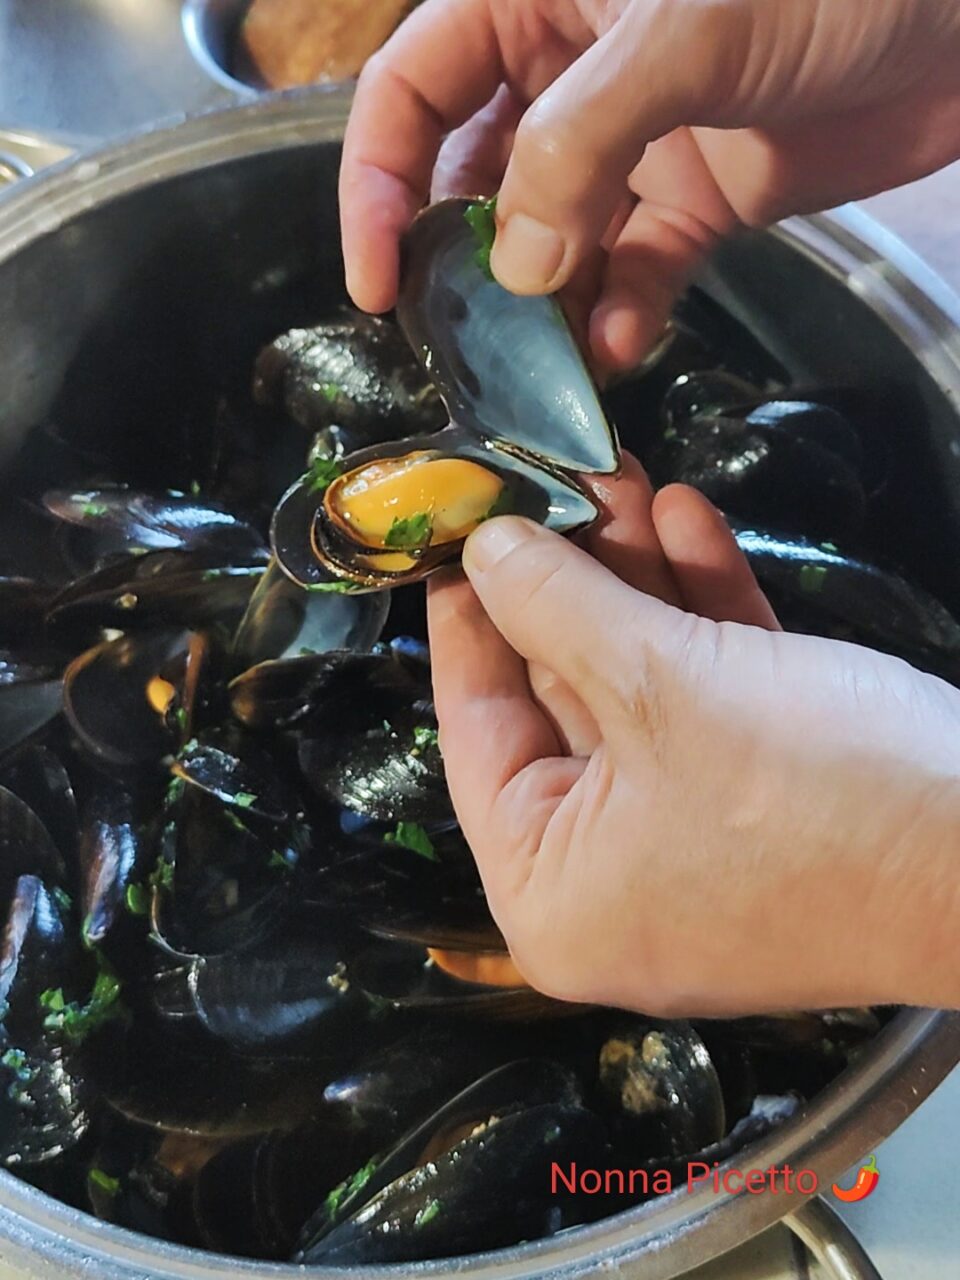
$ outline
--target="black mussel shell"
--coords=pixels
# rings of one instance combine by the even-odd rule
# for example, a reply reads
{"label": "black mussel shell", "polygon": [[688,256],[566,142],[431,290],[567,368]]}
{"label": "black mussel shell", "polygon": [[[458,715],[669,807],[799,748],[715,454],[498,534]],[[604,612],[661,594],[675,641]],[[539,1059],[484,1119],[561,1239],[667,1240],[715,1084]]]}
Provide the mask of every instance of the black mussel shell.
{"label": "black mussel shell", "polygon": [[506,945],[489,912],[476,866],[465,839],[457,826],[439,830],[402,822],[393,827],[356,818],[352,813],[341,814],[341,836],[323,831],[315,839],[327,842],[327,860],[315,869],[304,889],[310,901],[347,911],[354,922],[379,937],[456,951],[506,951]]}
{"label": "black mussel shell", "polygon": [[165,1019],[198,1023],[211,1035],[239,1051],[274,1049],[295,1041],[317,1061],[339,1061],[347,1050],[357,1051],[366,1040],[365,1027],[371,1009],[360,992],[351,987],[345,962],[358,945],[335,931],[331,922],[316,922],[312,931],[292,940],[286,933],[256,950],[195,959],[184,967],[161,974],[154,985],[154,1005]]}
{"label": "black mussel shell", "polygon": [[5,927],[0,965],[0,1003],[4,1026],[17,1043],[32,1047],[54,1037],[46,1035],[46,1022],[49,1009],[46,994],[60,990],[64,1003],[80,995],[84,969],[77,941],[67,929],[61,902],[35,875],[21,875],[14,886]]}
{"label": "black mussel shell", "polygon": [[677,1156],[702,1149],[721,1139],[728,1129],[722,1085],[706,1045],[693,1028],[686,1022],[653,1023],[639,1022],[622,1026],[607,1038],[599,1053],[599,1090],[610,1110],[612,1128],[618,1140],[636,1156]]}
{"label": "black mussel shell", "polygon": [[665,429],[657,447],[644,459],[656,486],[682,482],[700,490],[716,505],[738,519],[769,524],[816,539],[852,540],[862,530],[866,509],[866,497],[856,461],[851,461],[859,446],[854,431],[835,411],[815,405],[766,403],[738,417],[728,410],[724,415],[700,416]]}
{"label": "black mussel shell", "polygon": [[10,902],[17,880],[23,876],[38,876],[48,885],[61,888],[68,883],[68,870],[58,849],[45,826],[30,807],[17,795],[0,785],[0,905]]}
{"label": "black mussel shell", "polygon": [[163,812],[160,856],[150,878],[153,889],[151,916],[153,932],[162,945],[179,956],[208,956],[255,946],[280,924],[290,896],[289,874],[298,856],[287,831],[273,827],[261,831],[250,819],[198,788],[175,779]]}
{"label": "black mussel shell", "polygon": [[533,1058],[508,1062],[479,1077],[475,1073],[469,1085],[443,1100],[442,1105],[408,1130],[389,1150],[377,1154],[367,1165],[328,1197],[303,1228],[305,1251],[317,1247],[320,1241],[357,1213],[397,1179],[454,1147],[478,1128],[504,1116],[546,1105],[577,1107],[582,1101],[579,1083],[571,1070],[549,1059]]}
{"label": "black mussel shell", "polygon": [[663,427],[677,429],[696,418],[722,416],[727,412],[755,402],[760,398],[759,389],[747,381],[719,368],[683,374],[669,387],[659,408]]}
{"label": "black mussel shell", "polygon": [[41,729],[56,717],[62,709],[63,699],[61,672],[65,664],[53,655],[27,656],[14,651],[0,649],[0,754],[15,747]]}
{"label": "black mussel shell", "polygon": [[309,592],[291,581],[274,563],[257,587],[234,639],[233,650],[235,667],[242,670],[269,660],[289,659],[336,650],[369,651],[379,639],[389,611],[390,597],[388,592],[350,594]]}
{"label": "black mussel shell", "polygon": [[265,559],[223,562],[223,556],[205,551],[162,551],[136,557],[126,557],[73,582],[50,601],[47,621],[57,634],[76,634],[79,629],[114,628],[126,631],[161,626],[208,626],[216,623],[230,630],[240,621],[258,582],[263,578]]}
{"label": "black mussel shell", "polygon": [[161,708],[151,702],[151,681],[160,680],[171,698],[182,678],[190,635],[184,631],[164,630],[110,639],[83,654],[72,663],[64,675],[64,705],[67,718],[86,751],[104,764],[123,768],[158,762],[173,749],[174,740],[165,720],[166,703]]}
{"label": "black mussel shell", "polygon": [[[72,780],[60,756],[49,747],[40,743],[32,743],[23,747],[8,758],[0,768],[0,785],[23,800],[36,815],[43,815],[43,825],[68,868],[68,880],[55,879],[55,883],[63,885],[72,884],[79,846],[79,822],[76,798]],[[49,877],[52,873],[50,859],[42,857],[38,860],[39,873]]]}
{"label": "black mussel shell", "polygon": [[213,734],[200,741],[191,739],[179,752],[172,765],[173,773],[190,786],[195,787],[241,813],[279,825],[289,821],[296,814],[296,798],[283,783],[270,756],[248,743],[238,740],[235,735]]}
{"label": "black mussel shell", "polygon": [[447,419],[439,397],[393,321],[347,310],[340,317],[312,328],[291,330],[260,351],[254,374],[254,397],[262,404],[282,406],[297,423],[309,431],[318,432],[336,425],[347,452],[372,444],[442,427]]}
{"label": "black mussel shell", "polygon": [[[88,946],[101,945],[114,925],[132,905],[138,909],[137,896],[150,871],[155,854],[149,818],[142,794],[138,794],[120,782],[101,778],[92,784],[82,811],[79,856],[81,883],[80,901],[83,937]],[[148,787],[147,798],[156,800]]]}
{"label": "black mussel shell", "polygon": [[784,626],[790,630],[848,640],[901,657],[956,684],[960,678],[960,625],[938,600],[896,573],[860,560],[843,556],[832,546],[746,526],[731,519],[737,540]]}
{"label": "black mussel shell", "polygon": [[66,1060],[62,1047],[46,1047],[38,1051],[20,1048],[0,1032],[0,1165],[17,1172],[55,1161],[82,1140],[90,1125],[90,1090],[73,1061]]}
{"label": "black mussel shell", "polygon": [[217,549],[238,556],[261,555],[265,546],[258,531],[218,504],[196,497],[179,493],[151,494],[119,487],[77,492],[50,490],[43,496],[44,505],[52,516],[112,540],[112,549],[128,553],[159,550]]}
{"label": "black mussel shell", "polygon": [[547,1163],[599,1167],[604,1155],[603,1126],[595,1115],[579,1107],[548,1103],[490,1119],[486,1126],[447,1151],[394,1180],[350,1217],[316,1240],[309,1241],[295,1259],[306,1263],[335,1265],[398,1262],[484,1252],[523,1239],[534,1239],[589,1218],[595,1211],[589,1203],[552,1185],[544,1170]]}
{"label": "black mussel shell", "polygon": [[585,1007],[553,999],[527,987],[501,987],[462,981],[445,972],[416,945],[384,944],[365,949],[348,967],[349,978],[378,1006],[385,1006],[400,1011],[511,1022],[524,1020],[576,1017],[585,1013]]}

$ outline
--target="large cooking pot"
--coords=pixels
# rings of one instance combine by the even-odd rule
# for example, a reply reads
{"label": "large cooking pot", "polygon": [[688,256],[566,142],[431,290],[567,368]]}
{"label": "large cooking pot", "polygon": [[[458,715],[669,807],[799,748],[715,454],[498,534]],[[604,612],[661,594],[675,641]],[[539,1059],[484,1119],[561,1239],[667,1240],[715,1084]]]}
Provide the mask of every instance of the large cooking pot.
{"label": "large cooking pot", "polygon": [[[214,370],[249,360],[258,343],[343,296],[334,186],[348,97],[337,89],[268,99],[140,136],[13,186],[0,201],[0,379],[5,392],[0,432],[0,467],[15,453],[34,424],[53,416],[65,432],[92,420],[153,425],[159,434],[192,403],[201,412]],[[960,303],[896,242],[862,216],[847,214],[793,221],[771,233],[749,235],[724,247],[701,283],[758,333],[797,378],[907,387],[917,455],[917,504],[901,512],[904,535],[926,537],[932,576],[955,609],[960,606],[955,566],[936,563],[942,528],[960,529]],[[354,1275],[471,1276],[476,1280],[621,1275],[641,1280],[665,1280],[730,1249],[793,1210],[792,1223],[813,1244],[822,1235],[826,1210],[782,1196],[715,1194],[708,1188],[655,1200],[611,1220],[477,1259],[454,1259],[413,1267],[359,1269]],[[897,1015],[858,1062],[788,1124],[736,1158],[740,1166],[811,1168],[826,1186],[900,1124],[960,1060],[960,1016],[916,1009]],[[238,1261],[162,1244],[95,1221],[0,1172],[0,1268],[5,1277],[200,1280],[279,1280],[293,1269]],[[871,1274],[852,1243],[830,1247],[836,1275]]]}

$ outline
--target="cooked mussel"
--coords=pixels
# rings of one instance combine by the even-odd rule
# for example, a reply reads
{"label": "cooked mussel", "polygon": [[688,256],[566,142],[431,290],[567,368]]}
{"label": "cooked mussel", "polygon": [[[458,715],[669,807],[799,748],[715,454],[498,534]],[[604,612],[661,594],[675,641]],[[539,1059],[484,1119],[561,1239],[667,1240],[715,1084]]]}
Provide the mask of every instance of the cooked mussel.
{"label": "cooked mussel", "polygon": [[454,199],[429,208],[417,219],[404,244],[404,269],[397,312],[403,332],[445,401],[452,423],[443,431],[357,452],[333,463],[325,460],[288,492],[274,516],[273,545],[282,568],[299,583],[317,586],[338,580],[371,590],[419,579],[458,552],[466,536],[491,514],[521,513],[563,533],[582,527],[596,518],[597,507],[573,477],[574,472],[614,472],[619,464],[616,440],[600,406],[594,384],[554,299],[515,296],[499,286],[478,256],[484,237],[478,223],[493,216],[485,206]]}

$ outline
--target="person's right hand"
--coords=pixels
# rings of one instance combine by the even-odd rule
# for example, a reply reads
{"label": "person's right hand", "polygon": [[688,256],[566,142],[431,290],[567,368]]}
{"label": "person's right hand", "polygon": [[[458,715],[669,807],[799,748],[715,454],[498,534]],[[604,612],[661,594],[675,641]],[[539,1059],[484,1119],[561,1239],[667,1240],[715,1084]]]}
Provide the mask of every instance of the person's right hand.
{"label": "person's right hand", "polygon": [[499,194],[493,271],[515,293],[553,292],[576,276],[592,295],[591,346],[602,366],[634,364],[659,335],[676,297],[705,253],[739,224],[764,225],[792,213],[825,208],[919,178],[960,155],[960,6],[953,0],[426,0],[363,70],[346,136],[339,192],[348,287],[358,307],[381,312],[395,303],[399,238],[429,194]]}

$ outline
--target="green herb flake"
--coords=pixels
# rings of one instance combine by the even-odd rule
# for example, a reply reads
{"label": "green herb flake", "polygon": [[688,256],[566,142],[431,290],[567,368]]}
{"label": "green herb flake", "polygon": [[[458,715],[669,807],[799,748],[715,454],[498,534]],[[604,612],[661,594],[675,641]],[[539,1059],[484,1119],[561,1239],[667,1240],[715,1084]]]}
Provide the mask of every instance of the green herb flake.
{"label": "green herb flake", "polygon": [[331,1217],[336,1214],[341,1205],[363,1187],[369,1180],[378,1165],[378,1158],[374,1158],[337,1186],[327,1195],[324,1206]]}
{"label": "green herb flake", "polygon": [[428,860],[436,862],[440,861],[432,841],[424,827],[418,823],[399,821],[395,831],[384,836],[385,843],[394,844],[418,854]]}
{"label": "green herb flake", "polygon": [[148,879],[148,883],[151,888],[167,890],[172,889],[174,872],[173,864],[161,855],[157,861]]}
{"label": "green herb flake", "polygon": [[306,483],[312,492],[322,492],[335,480],[343,474],[343,467],[339,459],[317,455],[313,460],[306,478]]}
{"label": "green herb flake", "polygon": [[188,726],[188,715],[185,707],[179,705],[175,711],[174,716],[177,726],[182,733],[186,733]]}
{"label": "green herb flake", "polygon": [[839,553],[837,545],[829,541],[825,541],[820,544],[822,550],[835,554]]}
{"label": "green herb flake", "polygon": [[438,1216],[441,1210],[441,1205],[440,1201],[436,1199],[431,1199],[416,1215],[413,1224],[414,1228],[420,1228],[426,1226]]}
{"label": "green herb flake", "polygon": [[52,896],[62,911],[68,912],[72,909],[73,901],[69,893],[59,887],[55,887],[52,891]]}
{"label": "green herb flake", "polygon": [[439,747],[438,730],[425,726],[416,726],[414,729],[414,744],[417,749],[425,749],[431,747]]}
{"label": "green herb flake", "polygon": [[496,234],[496,221],[495,217],[497,197],[486,200],[470,204],[464,212],[464,217],[473,232],[478,244],[474,257],[475,263],[489,280],[494,280],[490,264],[490,257]]}
{"label": "green herb flake", "polygon": [[65,1009],[66,1003],[62,988],[48,989],[41,993],[39,1000],[39,1004],[41,1008],[54,1013],[60,1013]]}
{"label": "green herb flake", "polygon": [[85,949],[89,950],[93,950],[97,944],[96,940],[92,936],[95,925],[94,917],[92,913],[88,913],[84,918],[81,927],[81,940]]}
{"label": "green herb flake", "polygon": [[234,795],[234,803],[240,808],[246,810],[254,806],[257,803],[258,797],[255,793],[240,791]]}
{"label": "green herb flake", "polygon": [[676,427],[670,426],[663,430],[662,436],[665,441],[670,441],[676,439],[678,434]]}
{"label": "green herb flake", "polygon": [[82,513],[84,517],[98,518],[107,514],[109,510],[108,506],[102,502],[90,501],[83,504],[82,509]]}
{"label": "green herb flake", "polygon": [[16,1078],[15,1082],[8,1090],[8,1096],[15,1097],[17,1090],[17,1086],[31,1083],[39,1072],[39,1067],[31,1066],[25,1052],[17,1048],[10,1048],[0,1058],[0,1063],[14,1074]]}
{"label": "green herb flake", "polygon": [[299,649],[298,654],[299,657],[307,657],[316,656],[318,652],[316,649],[304,646]]}
{"label": "green herb flake", "polygon": [[126,891],[125,898],[126,909],[134,916],[146,916],[150,909],[151,894],[148,887],[138,884],[129,884]]}
{"label": "green herb flake", "polygon": [[811,564],[806,564],[801,567],[799,575],[799,585],[802,590],[812,594],[819,593],[823,588],[827,573],[827,567],[823,565]]}
{"label": "green herb flake", "polygon": [[318,385],[319,393],[330,403],[335,402],[343,393],[341,388],[336,382],[323,382]]}
{"label": "green herb flake", "polygon": [[508,485],[504,485],[497,497],[477,523],[482,523],[499,515],[514,514],[514,508],[512,491]]}
{"label": "green herb flake", "polygon": [[335,594],[352,594],[363,590],[362,585],[347,581],[332,581],[328,582],[306,584],[306,590],[311,592]]}
{"label": "green herb flake", "polygon": [[433,520],[430,512],[419,512],[407,518],[395,518],[384,539],[385,547],[407,550],[420,550],[429,546],[433,532]]}
{"label": "green herb flake", "polygon": [[285,871],[290,870],[290,863],[286,857],[279,851],[273,850],[268,862],[268,868]]}
{"label": "green herb flake", "polygon": [[112,1197],[118,1195],[120,1188],[120,1182],[118,1178],[112,1177],[101,1169],[93,1167],[88,1172],[87,1176],[89,1185]]}

